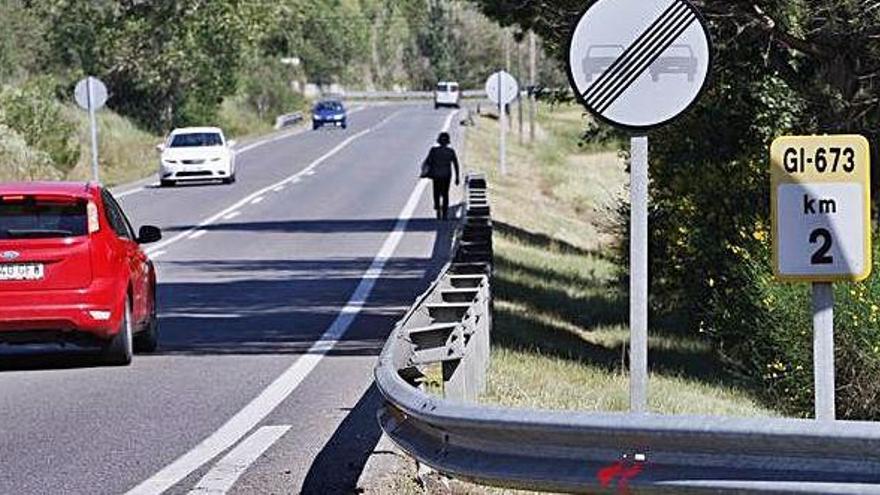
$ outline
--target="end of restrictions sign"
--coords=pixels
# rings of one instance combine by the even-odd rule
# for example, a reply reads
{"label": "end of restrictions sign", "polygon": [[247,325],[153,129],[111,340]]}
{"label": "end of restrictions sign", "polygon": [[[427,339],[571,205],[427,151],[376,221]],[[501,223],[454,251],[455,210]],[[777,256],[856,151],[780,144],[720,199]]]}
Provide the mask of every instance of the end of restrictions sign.
{"label": "end of restrictions sign", "polygon": [[858,135],[827,135],[823,136],[787,136],[776,139],[771,145],[771,200],[774,273],[782,281],[808,282],[860,281],[870,276],[872,261],[870,215],[870,153],[868,140]]}

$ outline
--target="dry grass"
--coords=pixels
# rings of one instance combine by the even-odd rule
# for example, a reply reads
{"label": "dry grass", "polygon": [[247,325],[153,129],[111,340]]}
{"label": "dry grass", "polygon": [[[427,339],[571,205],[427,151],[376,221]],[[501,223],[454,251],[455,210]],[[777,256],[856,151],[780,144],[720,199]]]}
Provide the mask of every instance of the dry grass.
{"label": "dry grass", "polygon": [[[605,256],[610,238],[605,234],[613,205],[626,190],[627,176],[624,163],[614,150],[579,144],[585,114],[576,106],[542,107],[539,113],[540,139],[531,146],[522,146],[512,138],[507,176],[497,173],[497,121],[484,118],[469,132],[466,153],[469,167],[489,173],[493,216],[500,228],[496,236],[496,324],[493,336],[493,358],[488,391],[483,401],[507,406],[600,411],[628,410],[627,346],[628,338],[628,300],[613,283],[616,268]],[[661,324],[653,326],[648,344],[651,373],[649,407],[653,412],[749,416],[775,414],[757,403],[748,392],[738,388],[719,366],[709,343],[696,336],[685,336]]]}
{"label": "dry grass", "polygon": [[[99,168],[102,183],[111,186],[137,180],[156,172],[158,165],[158,153],[154,147],[163,139],[137,127],[133,122],[107,109],[103,109],[97,113],[98,118]],[[92,177],[91,166],[90,129],[87,113],[73,106],[65,108],[78,122],[79,142],[82,143],[80,159],[76,166],[67,176],[67,180],[88,180]]]}

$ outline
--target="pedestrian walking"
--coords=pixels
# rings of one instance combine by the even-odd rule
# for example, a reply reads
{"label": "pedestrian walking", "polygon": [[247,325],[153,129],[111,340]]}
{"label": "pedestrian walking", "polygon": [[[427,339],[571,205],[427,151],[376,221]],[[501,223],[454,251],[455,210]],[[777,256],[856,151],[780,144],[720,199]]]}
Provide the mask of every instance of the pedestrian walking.
{"label": "pedestrian walking", "polygon": [[447,132],[441,132],[437,140],[438,146],[432,147],[422,165],[422,178],[430,178],[433,182],[433,201],[438,219],[447,219],[449,206],[449,191],[454,169],[456,187],[460,184],[459,162],[455,151],[450,147],[451,139]]}

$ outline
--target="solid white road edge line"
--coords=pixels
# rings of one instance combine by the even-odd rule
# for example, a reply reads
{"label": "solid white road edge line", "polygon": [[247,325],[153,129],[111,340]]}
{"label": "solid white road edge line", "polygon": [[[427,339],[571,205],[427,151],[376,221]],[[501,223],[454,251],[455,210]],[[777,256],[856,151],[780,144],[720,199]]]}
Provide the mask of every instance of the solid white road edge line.
{"label": "solid white road edge line", "polygon": [[265,426],[260,428],[237,446],[217,463],[197,484],[188,494],[192,495],[219,495],[226,494],[245,471],[267,450],[290,429],[292,425],[281,425],[277,426]]}
{"label": "solid white road edge line", "polygon": [[[195,447],[128,492],[127,495],[158,495],[175,485],[242,438],[289,396],[319,363],[345,333],[365,304],[386,263],[390,259],[403,237],[407,223],[411,219],[428,184],[427,180],[420,180],[414,189],[399,216],[397,222],[347,303],[330,326],[305,353],[248,404],[218,429]],[[459,112],[451,112],[445,122],[442,130],[448,131],[453,117]]]}

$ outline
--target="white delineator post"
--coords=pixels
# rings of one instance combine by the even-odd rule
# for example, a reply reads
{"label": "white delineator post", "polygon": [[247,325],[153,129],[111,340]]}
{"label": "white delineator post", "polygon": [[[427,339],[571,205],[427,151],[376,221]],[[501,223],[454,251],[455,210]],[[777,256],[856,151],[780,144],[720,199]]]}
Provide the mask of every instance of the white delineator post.
{"label": "white delineator post", "polygon": [[815,418],[821,421],[832,421],[836,419],[835,408],[835,371],[833,317],[833,287],[831,283],[813,283],[812,288],[814,352]]}
{"label": "white delineator post", "polygon": [[630,264],[630,407],[631,412],[641,413],[647,411],[647,391],[648,371],[647,367],[648,295],[648,138],[644,135],[631,137],[631,181],[630,185],[631,207]]}
{"label": "white delineator post", "polygon": [[94,182],[99,183],[98,146],[96,111],[96,102],[94,86],[94,82],[92,77],[88,77],[87,82],[88,108],[91,130],[92,169]]}
{"label": "white delineator post", "polygon": [[504,100],[503,99],[503,88],[502,90],[503,80],[502,73],[500,70],[497,75],[499,122],[499,167],[502,175],[506,175],[506,144],[507,122]]}

